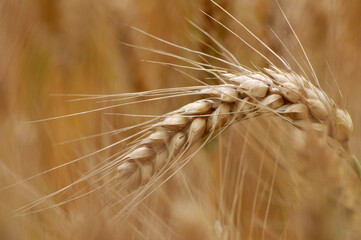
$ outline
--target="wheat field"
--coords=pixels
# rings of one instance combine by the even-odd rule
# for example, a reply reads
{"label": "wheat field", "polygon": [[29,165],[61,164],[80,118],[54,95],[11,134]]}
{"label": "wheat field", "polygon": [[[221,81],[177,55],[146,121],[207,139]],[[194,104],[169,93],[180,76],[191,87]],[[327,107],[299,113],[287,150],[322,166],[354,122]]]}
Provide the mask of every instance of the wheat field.
{"label": "wheat field", "polygon": [[[361,2],[357,0],[286,1],[262,0],[207,0],[187,1],[137,0],[7,1],[0,1],[0,134],[0,239],[292,239],[361,239],[361,170],[358,163],[361,158],[361,113],[359,105],[361,89],[361,27]],[[290,82],[284,84],[285,75]]]}

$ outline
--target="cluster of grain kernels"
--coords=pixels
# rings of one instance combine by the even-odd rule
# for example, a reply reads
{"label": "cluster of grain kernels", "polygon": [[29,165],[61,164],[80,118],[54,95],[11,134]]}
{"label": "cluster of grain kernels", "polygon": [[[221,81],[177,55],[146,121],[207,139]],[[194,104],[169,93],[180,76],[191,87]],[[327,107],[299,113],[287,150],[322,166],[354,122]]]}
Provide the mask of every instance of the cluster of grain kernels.
{"label": "cluster of grain kernels", "polygon": [[267,69],[267,74],[256,73],[237,75],[228,73],[222,75],[225,81],[231,84],[209,86],[197,92],[202,95],[206,95],[210,98],[201,100],[189,104],[169,115],[152,127],[153,132],[133,148],[118,168],[121,177],[128,179],[128,183],[131,188],[147,183],[154,174],[174,162],[178,154],[185,151],[196,142],[239,120],[248,119],[266,112],[278,114],[289,119],[296,125],[309,120],[314,128],[324,131],[331,125],[333,137],[340,141],[346,140],[352,132],[352,121],[347,113],[335,107],[323,92],[298,75],[291,73],[278,72]]}

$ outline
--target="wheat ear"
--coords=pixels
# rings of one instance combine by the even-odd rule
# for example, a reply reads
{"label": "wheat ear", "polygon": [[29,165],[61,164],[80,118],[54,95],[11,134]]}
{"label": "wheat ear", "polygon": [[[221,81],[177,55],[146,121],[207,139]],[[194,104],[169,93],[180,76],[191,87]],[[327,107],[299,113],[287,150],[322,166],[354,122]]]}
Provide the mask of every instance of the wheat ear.
{"label": "wheat ear", "polygon": [[118,168],[119,175],[122,179],[127,181],[128,186],[133,189],[147,183],[157,173],[174,161],[179,153],[186,150],[200,140],[205,139],[226,128],[238,121],[251,118],[266,113],[276,114],[300,128],[305,127],[305,122],[317,130],[324,131],[328,130],[328,135],[342,143],[346,143],[353,130],[352,120],[347,112],[339,108],[326,94],[303,77],[293,72],[286,72],[275,67],[271,69],[266,69],[262,72],[242,73],[234,73],[224,72],[218,75],[224,84],[220,85],[206,86],[202,89],[195,92],[208,97],[194,102],[193,102],[167,115],[157,123],[150,126],[151,131],[148,136],[140,140],[140,143],[133,147],[127,155],[121,159],[121,164]]}

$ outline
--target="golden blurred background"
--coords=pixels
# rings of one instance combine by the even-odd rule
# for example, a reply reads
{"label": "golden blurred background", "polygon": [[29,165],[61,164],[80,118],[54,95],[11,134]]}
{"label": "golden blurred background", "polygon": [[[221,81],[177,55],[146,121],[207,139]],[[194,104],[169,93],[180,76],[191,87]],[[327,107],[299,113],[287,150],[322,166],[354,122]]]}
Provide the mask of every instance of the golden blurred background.
{"label": "golden blurred background", "polygon": [[[187,1],[181,0],[111,0],[107,1],[85,0],[35,0],[31,1],[3,0],[0,4],[0,157],[1,166],[0,189],[104,147],[126,135],[104,136],[69,143],[65,142],[135,124],[143,120],[112,115],[117,112],[127,112],[147,114],[163,114],[190,101],[189,97],[138,105],[40,122],[33,121],[85,111],[107,106],[112,103],[97,101],[70,101],[78,97],[71,94],[113,94],[192,85],[197,83],[169,67],[144,61],[149,60],[176,63],[174,58],[127,46],[123,42],[143,47],[158,49],[190,58],[194,57],[189,52],[172,47],[138,32],[130,27],[136,27],[165,40],[193,49],[213,54],[212,50],[206,46],[214,44],[188,23],[187,19],[197,24],[217,39],[236,56],[239,62],[247,66],[267,67],[266,62],[256,53],[199,10],[201,10],[222,22],[267,56],[272,57],[257,41],[234,21],[208,0]],[[279,0],[280,4],[300,40],[325,91],[340,105],[348,110],[354,122],[355,132],[350,142],[352,152],[361,160],[361,113],[360,108],[361,94],[361,2],[357,0]],[[72,238],[63,233],[69,225],[77,226],[79,216],[64,207],[67,212],[60,217],[56,214],[35,216],[19,220],[7,220],[9,211],[74,182],[91,165],[115,151],[110,150],[101,154],[54,171],[1,192],[0,208],[1,216],[0,239],[53,239]],[[274,0],[218,0],[217,2],[245,25],[277,53],[287,59],[295,70],[300,71],[287,52],[285,45],[302,66],[308,66],[295,37]],[[335,234],[330,238],[295,232],[289,235],[283,235],[279,232],[262,234],[250,233],[229,239],[263,239],[357,239],[354,235],[350,234],[343,238]],[[92,235],[93,239],[132,239],[142,239],[141,234],[124,232],[117,235],[111,234],[113,230],[103,231],[104,220],[94,217],[94,226],[102,230]],[[206,148],[197,158],[215,158],[227,150],[228,145],[221,142]],[[93,205],[90,197],[86,207],[80,203],[76,206],[79,212],[90,212]],[[280,193],[288,180],[280,177],[278,186]],[[203,78],[208,76],[201,72],[191,71],[193,77]],[[198,165],[205,164],[214,167],[213,161],[199,160]],[[208,239],[201,234],[191,236],[187,239]],[[268,218],[281,218],[275,209]],[[234,136],[236,143],[244,141],[244,136]],[[85,239],[86,234],[73,238]],[[269,170],[274,169],[271,163]],[[252,207],[252,199],[248,204]]]}

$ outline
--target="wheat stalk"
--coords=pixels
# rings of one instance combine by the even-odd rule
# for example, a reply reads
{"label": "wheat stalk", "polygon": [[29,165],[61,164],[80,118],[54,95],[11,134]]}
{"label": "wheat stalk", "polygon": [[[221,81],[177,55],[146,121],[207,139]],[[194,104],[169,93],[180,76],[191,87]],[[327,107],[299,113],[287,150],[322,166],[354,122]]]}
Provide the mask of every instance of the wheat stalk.
{"label": "wheat stalk", "polygon": [[223,72],[216,75],[225,84],[205,87],[193,93],[207,96],[207,98],[193,102],[169,114],[156,123],[150,126],[150,133],[132,148],[129,153],[121,159],[121,164],[118,168],[120,178],[128,183],[128,188],[133,189],[145,184],[164,168],[171,165],[180,153],[182,154],[201,139],[206,140],[238,121],[249,119],[264,113],[273,113],[283,118],[299,128],[304,128],[309,125],[314,129],[325,133],[327,130],[329,136],[346,146],[348,140],[353,130],[353,126],[351,118],[345,110],[338,108],[334,102],[319,88],[314,86],[311,82],[294,72],[286,72],[273,66],[273,69],[266,69],[262,72],[241,72],[235,73]]}

